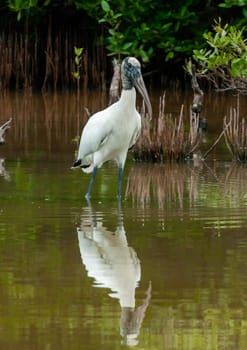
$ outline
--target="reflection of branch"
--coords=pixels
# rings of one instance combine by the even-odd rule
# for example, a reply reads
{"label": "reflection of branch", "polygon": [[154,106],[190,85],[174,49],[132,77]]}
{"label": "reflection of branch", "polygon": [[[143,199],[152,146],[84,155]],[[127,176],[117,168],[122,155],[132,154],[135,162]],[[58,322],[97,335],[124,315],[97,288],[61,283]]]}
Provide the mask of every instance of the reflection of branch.
{"label": "reflection of branch", "polygon": [[231,201],[231,205],[235,205],[235,203],[239,203],[240,201],[245,200],[245,196],[247,192],[247,186],[246,167],[244,164],[232,162],[230,167],[226,173],[223,180],[223,195],[225,198],[225,200],[229,200]]}
{"label": "reflection of branch", "polygon": [[198,194],[198,183],[200,168],[201,167],[195,168],[188,165],[174,163],[172,164],[161,165],[137,164],[133,166],[129,174],[126,190],[126,196],[131,195],[133,200],[137,200],[141,205],[145,206],[150,203],[152,196],[156,198],[160,207],[163,207],[165,202],[179,201],[180,207],[183,207],[183,201],[186,191],[189,191],[190,195],[190,200],[192,201],[196,199]]}
{"label": "reflection of branch", "polygon": [[[135,164],[130,171],[126,188],[126,196],[131,197],[133,202],[144,208],[149,207],[152,200],[156,202],[159,208],[164,208],[165,205],[172,206],[175,202],[181,209],[184,205],[186,199],[191,207],[197,201],[203,199],[202,195],[205,187],[201,181],[201,174],[203,173],[207,186],[208,191],[217,191],[226,203],[228,202],[232,205],[236,205],[245,200],[247,189],[247,180],[246,165],[240,163],[232,162],[230,167],[222,167],[221,162],[213,162],[213,166],[209,163],[203,161],[198,168],[187,164],[169,164],[163,165]],[[217,185],[217,189],[213,186]]]}
{"label": "reflection of branch", "polygon": [[137,338],[139,334],[140,330],[145,314],[146,310],[149,305],[151,298],[152,285],[150,280],[148,288],[146,292],[146,297],[143,301],[142,305],[141,305],[135,310],[134,310],[130,308],[122,308],[121,317],[121,336],[124,338],[123,343],[127,345],[136,345],[137,343]]}

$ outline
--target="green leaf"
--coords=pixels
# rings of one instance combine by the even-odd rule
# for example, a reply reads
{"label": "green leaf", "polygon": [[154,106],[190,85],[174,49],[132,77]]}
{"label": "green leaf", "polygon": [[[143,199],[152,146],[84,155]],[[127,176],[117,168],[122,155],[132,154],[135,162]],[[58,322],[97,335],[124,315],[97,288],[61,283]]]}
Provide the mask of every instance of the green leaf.
{"label": "green leaf", "polygon": [[81,56],[83,51],[83,48],[80,48],[74,47],[74,51],[76,56]]}
{"label": "green leaf", "polygon": [[80,78],[80,76],[78,72],[73,72],[72,74],[75,79],[79,80]]}
{"label": "green leaf", "polygon": [[80,60],[82,60],[77,56],[76,55],[75,60],[76,65],[79,65],[80,64]]}
{"label": "green leaf", "polygon": [[18,10],[17,19],[19,22],[20,20],[22,15],[20,10],[19,12]]}
{"label": "green leaf", "polygon": [[170,51],[171,52],[168,52],[165,58],[165,61],[168,61],[174,57],[174,52]]}
{"label": "green leaf", "polygon": [[97,21],[100,23],[106,23],[107,22],[105,18],[102,18]]}
{"label": "green leaf", "polygon": [[132,42],[128,42],[123,45],[123,50],[127,50],[132,46]]}
{"label": "green leaf", "polygon": [[111,9],[107,1],[103,0],[101,2],[101,6],[103,10],[103,11],[108,12],[111,10]]}

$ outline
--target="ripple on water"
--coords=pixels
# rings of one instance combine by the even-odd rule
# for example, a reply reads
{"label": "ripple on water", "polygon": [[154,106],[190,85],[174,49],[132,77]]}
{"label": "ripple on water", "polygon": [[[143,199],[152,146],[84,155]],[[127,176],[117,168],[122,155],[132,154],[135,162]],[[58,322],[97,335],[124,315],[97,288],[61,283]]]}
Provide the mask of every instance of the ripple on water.
{"label": "ripple on water", "polygon": [[242,228],[246,227],[246,208],[223,208],[209,209],[207,208],[203,210],[201,207],[199,211],[196,207],[191,214],[193,221],[200,222],[203,228],[208,229],[214,228],[215,229],[233,229]]}

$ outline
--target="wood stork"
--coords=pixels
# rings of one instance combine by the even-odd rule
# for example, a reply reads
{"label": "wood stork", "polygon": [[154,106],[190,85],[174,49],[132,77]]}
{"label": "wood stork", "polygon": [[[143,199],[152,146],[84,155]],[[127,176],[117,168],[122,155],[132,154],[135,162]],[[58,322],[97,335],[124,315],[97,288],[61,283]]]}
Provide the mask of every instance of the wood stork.
{"label": "wood stork", "polygon": [[79,246],[82,262],[85,267],[88,276],[94,279],[94,286],[109,289],[108,295],[112,298],[118,298],[121,309],[120,333],[123,338],[124,345],[137,345],[138,339],[145,313],[151,298],[152,287],[150,282],[146,292],[146,296],[141,305],[136,308],[136,298],[135,293],[141,279],[141,263],[135,250],[128,245],[127,235],[124,226],[124,218],[121,209],[121,205],[118,206],[118,222],[116,230],[110,230],[105,226],[103,220],[104,212],[94,211],[89,201],[89,206],[86,211],[82,216],[81,224],[77,229]]}
{"label": "wood stork", "polygon": [[123,172],[128,150],[134,145],[140,135],[141,127],[141,118],[136,109],[136,92],[135,87],[139,91],[143,98],[146,105],[148,113],[151,119],[152,113],[151,105],[141,72],[141,66],[138,60],[133,57],[126,57],[123,61],[121,67],[122,89],[121,96],[119,100],[105,109],[91,116],[84,128],[82,132],[77,159],[72,168],[80,168],[86,173],[92,173],[88,188],[85,197],[89,200],[97,170],[101,165],[107,161],[112,160],[116,161],[118,168],[118,184],[117,197],[121,198]]}

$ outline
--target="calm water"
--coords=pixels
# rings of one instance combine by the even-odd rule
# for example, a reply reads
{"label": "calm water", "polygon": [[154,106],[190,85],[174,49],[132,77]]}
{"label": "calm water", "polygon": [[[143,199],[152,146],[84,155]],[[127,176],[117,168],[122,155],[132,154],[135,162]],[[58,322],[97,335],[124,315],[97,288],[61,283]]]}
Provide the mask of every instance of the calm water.
{"label": "calm water", "polygon": [[[13,116],[12,128],[8,131],[6,143],[0,149],[0,348],[13,350],[54,349],[123,349],[134,345],[136,349],[193,350],[247,349],[247,166],[232,162],[223,143],[212,153],[206,163],[152,165],[133,162],[130,154],[126,165],[124,181],[125,199],[119,204],[116,199],[117,169],[111,164],[107,164],[98,172],[90,204],[84,199],[89,177],[79,171],[70,170],[76,148],[73,140],[80,132],[84,117],[83,106],[93,111],[103,107],[108,102],[105,96],[96,93],[82,97],[79,104],[74,95],[31,96],[11,95],[0,96],[0,123]],[[233,99],[208,96],[205,105],[205,113],[209,120],[209,131],[206,137],[205,149],[219,132],[223,117],[237,102]],[[181,103],[189,108],[190,96],[167,95],[167,107],[170,112],[179,113]],[[152,98],[155,106],[159,96],[155,94]],[[244,100],[241,105],[242,111],[247,111]]]}

